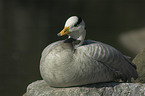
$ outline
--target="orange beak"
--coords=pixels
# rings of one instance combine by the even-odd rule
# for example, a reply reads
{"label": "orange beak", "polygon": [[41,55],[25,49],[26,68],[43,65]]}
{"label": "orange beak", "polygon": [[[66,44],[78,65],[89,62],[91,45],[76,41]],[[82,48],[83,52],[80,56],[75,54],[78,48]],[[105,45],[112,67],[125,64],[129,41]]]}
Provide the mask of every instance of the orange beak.
{"label": "orange beak", "polygon": [[59,33],[56,35],[61,36],[66,35],[70,33],[69,31],[69,27],[64,27],[64,29]]}

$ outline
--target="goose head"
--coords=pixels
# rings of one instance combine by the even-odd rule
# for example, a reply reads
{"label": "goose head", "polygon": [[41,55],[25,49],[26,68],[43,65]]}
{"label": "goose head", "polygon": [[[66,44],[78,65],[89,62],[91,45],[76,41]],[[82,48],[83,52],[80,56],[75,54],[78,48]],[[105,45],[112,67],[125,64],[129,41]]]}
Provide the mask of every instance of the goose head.
{"label": "goose head", "polygon": [[75,44],[75,49],[81,45],[82,45],[83,42],[85,38],[86,33],[85,24],[82,18],[77,16],[73,16],[69,18],[68,18],[65,24],[64,28],[61,32],[57,34],[59,36],[68,35],[68,39],[71,38],[75,39],[76,41],[80,41],[80,42]]}

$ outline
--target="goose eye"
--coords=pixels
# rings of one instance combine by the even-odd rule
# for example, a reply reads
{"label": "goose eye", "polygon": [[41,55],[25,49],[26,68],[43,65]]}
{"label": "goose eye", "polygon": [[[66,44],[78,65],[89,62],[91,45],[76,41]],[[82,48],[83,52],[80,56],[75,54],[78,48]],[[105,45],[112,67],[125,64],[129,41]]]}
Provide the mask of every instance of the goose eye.
{"label": "goose eye", "polygon": [[79,24],[75,24],[74,27],[77,27],[78,25]]}

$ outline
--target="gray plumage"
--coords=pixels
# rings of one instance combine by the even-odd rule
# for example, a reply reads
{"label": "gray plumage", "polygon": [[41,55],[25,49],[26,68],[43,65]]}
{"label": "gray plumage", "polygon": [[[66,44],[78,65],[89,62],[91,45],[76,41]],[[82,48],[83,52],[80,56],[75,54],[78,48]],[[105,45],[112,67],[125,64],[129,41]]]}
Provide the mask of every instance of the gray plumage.
{"label": "gray plumage", "polygon": [[130,82],[132,77],[135,79],[138,77],[136,70],[136,66],[125,56],[117,50],[111,46],[100,42],[88,40],[82,40],[81,38],[81,41],[83,41],[80,45],[76,47],[73,43],[75,41],[80,40],[75,37],[74,41],[70,42],[64,42],[67,40],[58,41],[53,43],[49,45],[43,50],[41,59],[40,64],[40,72],[43,79],[47,82],[49,86],[58,87],[65,87],[83,85],[87,84],[103,82],[107,82],[116,80],[121,79],[126,82],[126,80]]}

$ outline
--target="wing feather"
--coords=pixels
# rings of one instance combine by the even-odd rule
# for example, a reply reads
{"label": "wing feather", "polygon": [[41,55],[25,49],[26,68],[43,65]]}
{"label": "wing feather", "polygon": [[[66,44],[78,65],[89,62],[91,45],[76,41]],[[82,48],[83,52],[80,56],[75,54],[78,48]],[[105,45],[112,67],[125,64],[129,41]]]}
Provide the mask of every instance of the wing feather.
{"label": "wing feather", "polygon": [[102,62],[102,64],[103,64],[114,71],[114,72],[118,73],[118,71],[121,75],[123,81],[129,81],[130,83],[132,76],[135,80],[138,76],[138,74],[137,73],[135,64],[134,64],[126,57],[120,52],[116,49],[109,45],[99,42],[92,41],[88,40],[90,41],[85,41],[90,44],[88,47],[92,47],[91,50],[93,54],[94,52],[93,57],[93,58],[97,59],[98,62]]}

